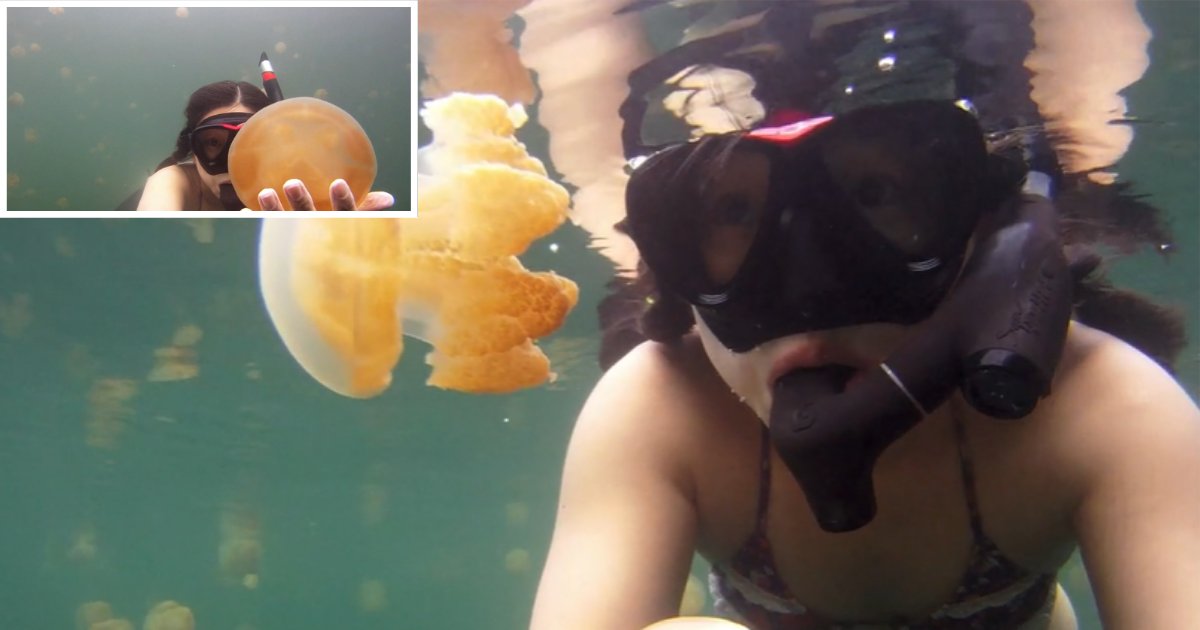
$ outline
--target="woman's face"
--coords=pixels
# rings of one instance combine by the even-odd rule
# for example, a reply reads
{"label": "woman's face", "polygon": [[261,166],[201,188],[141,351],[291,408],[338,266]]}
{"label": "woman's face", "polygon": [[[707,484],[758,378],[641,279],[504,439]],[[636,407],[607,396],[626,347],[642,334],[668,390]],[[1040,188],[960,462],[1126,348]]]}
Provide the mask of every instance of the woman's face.
{"label": "woman's face", "polygon": [[735,353],[722,345],[704,323],[699,314],[695,312],[698,333],[712,365],[735,394],[756,413],[764,423],[768,422],[772,401],[772,389],[775,379],[796,368],[838,364],[853,367],[861,372],[876,367],[897,347],[905,335],[908,328],[894,324],[869,324],[790,335],[772,340],[744,353]]}
{"label": "woman's face", "polygon": [[[211,175],[206,171],[194,160],[194,165],[199,176],[204,185],[215,197],[220,198],[219,185],[230,182],[230,177],[228,173],[216,175]],[[202,121],[219,114],[234,113],[253,113],[253,110],[240,103],[234,105],[214,109],[207,112],[199,118]]]}

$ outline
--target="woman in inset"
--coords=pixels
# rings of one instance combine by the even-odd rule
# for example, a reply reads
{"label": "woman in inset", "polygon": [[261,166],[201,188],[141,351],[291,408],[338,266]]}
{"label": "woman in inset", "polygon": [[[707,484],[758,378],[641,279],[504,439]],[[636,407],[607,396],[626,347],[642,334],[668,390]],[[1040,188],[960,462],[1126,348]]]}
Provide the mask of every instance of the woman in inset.
{"label": "woman in inset", "polygon": [[[768,73],[783,48],[752,45],[743,32],[727,32],[731,61],[755,72],[756,93],[785,120],[658,149],[633,169],[626,193],[626,229],[643,259],[638,276],[601,305],[604,374],[579,415],[566,456],[555,529],[533,612],[533,630],[630,630],[676,616],[695,552],[709,560],[714,610],[754,629],[1075,630],[1078,622],[1056,574],[1079,549],[1106,629],[1200,627],[1200,490],[1200,412],[1169,371],[1184,342],[1180,316],[1105,282],[1093,242],[1169,244],[1154,209],[1080,173],[1062,173],[1039,132],[987,133],[962,95],[1000,94],[1008,103],[986,103],[985,119],[1016,101],[1020,89],[1004,91],[963,70],[970,59],[930,60],[927,86],[901,81],[888,93],[879,88],[874,41],[928,32],[878,18],[885,7],[865,14],[859,40],[849,21],[832,22],[847,56],[789,45],[806,62]],[[634,100],[655,71],[664,82],[684,68],[706,68],[719,42],[700,40],[692,58],[685,46],[662,57],[674,65],[631,76]],[[813,24],[796,24],[817,3],[767,3],[790,33],[818,32]],[[835,73],[851,65],[854,46],[867,51],[862,82]],[[747,50],[769,50],[774,55],[755,68]],[[933,41],[970,43],[970,30]],[[996,3],[961,3],[974,9],[993,11]]]}
{"label": "woman in inset", "polygon": [[[260,87],[246,82],[221,81],[201,87],[192,94],[185,109],[186,124],[177,137],[175,151],[161,162],[147,181],[137,209],[161,211],[182,210],[243,210],[244,206],[233,189],[228,171],[228,151],[238,131],[252,115],[271,103]],[[338,179],[331,183],[331,196],[336,210],[381,210],[391,207],[394,201],[390,193],[372,192],[357,206],[345,180]],[[284,187],[294,209],[313,210],[311,197],[300,180],[289,180]],[[283,210],[277,191],[266,189],[260,192],[259,200],[264,210]]]}

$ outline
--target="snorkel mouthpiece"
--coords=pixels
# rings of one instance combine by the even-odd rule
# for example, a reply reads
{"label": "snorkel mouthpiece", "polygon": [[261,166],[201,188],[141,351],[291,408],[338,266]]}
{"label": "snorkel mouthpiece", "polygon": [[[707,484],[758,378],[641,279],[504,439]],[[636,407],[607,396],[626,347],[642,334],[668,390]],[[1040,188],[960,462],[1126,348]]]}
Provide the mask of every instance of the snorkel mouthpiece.
{"label": "snorkel mouthpiece", "polygon": [[874,464],[885,449],[961,387],[966,400],[979,411],[998,418],[1019,418],[1028,415],[1041,397],[1047,395],[1063,347],[1071,310],[1070,278],[1057,235],[1054,208],[1048,199],[1027,194],[985,216],[977,231],[978,241],[958,286],[925,322],[880,366],[867,372],[848,392],[842,389],[838,370],[796,370],[775,381],[769,428],[774,446],[802,487],[819,526],[829,532],[847,532],[866,526],[877,512],[872,480]]}

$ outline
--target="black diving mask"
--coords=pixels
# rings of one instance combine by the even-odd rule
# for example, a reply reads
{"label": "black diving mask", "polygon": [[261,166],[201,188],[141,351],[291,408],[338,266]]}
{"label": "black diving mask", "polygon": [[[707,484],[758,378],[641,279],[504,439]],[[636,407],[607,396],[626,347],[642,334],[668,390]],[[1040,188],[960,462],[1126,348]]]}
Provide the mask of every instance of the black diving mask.
{"label": "black diving mask", "polygon": [[981,210],[999,203],[991,192],[989,159],[980,127],[972,115],[949,102],[919,101],[862,108],[838,117],[805,120],[786,126],[711,137],[659,151],[634,169],[627,188],[627,228],[660,286],[691,302],[722,345],[741,353],[769,340],[801,332],[876,322],[911,325],[929,316],[955,280]]}
{"label": "black diving mask", "polygon": [[220,175],[228,172],[228,152],[235,136],[252,114],[239,112],[214,115],[200,122],[190,133],[190,142],[194,158],[199,165],[210,175]]}
{"label": "black diving mask", "polygon": [[948,103],[915,102],[862,108],[834,119],[814,119],[786,127],[709,138],[656,153],[633,171],[627,190],[627,228],[660,288],[689,300],[720,342],[738,353],[789,334],[869,322],[917,324],[884,363],[864,372],[854,386],[847,387],[850,369],[835,365],[794,369],[773,382],[769,425],[772,444],[801,486],[817,523],[828,532],[849,532],[874,519],[873,467],[883,451],[959,389],[968,403],[992,418],[1024,418],[1047,393],[1062,351],[1071,309],[1071,283],[1058,234],[1055,208],[1047,196],[1020,193],[1025,167],[988,154],[980,128],[969,114]]}

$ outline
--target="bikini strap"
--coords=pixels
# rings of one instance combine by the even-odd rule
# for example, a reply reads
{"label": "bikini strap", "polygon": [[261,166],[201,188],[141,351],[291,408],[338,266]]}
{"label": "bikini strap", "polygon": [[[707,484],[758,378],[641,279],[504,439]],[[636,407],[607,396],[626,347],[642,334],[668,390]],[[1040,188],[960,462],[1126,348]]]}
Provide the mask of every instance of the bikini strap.
{"label": "bikini strap", "polygon": [[761,434],[759,490],[757,502],[756,527],[758,532],[765,533],[769,502],[771,478],[770,469],[770,453],[771,445],[769,428],[764,426]]}
{"label": "bikini strap", "polygon": [[985,540],[986,536],[983,531],[975,484],[975,477],[973,467],[967,446],[964,424],[960,416],[952,410],[951,412],[956,436],[965,495],[970,521],[970,525],[974,536],[977,541]]}

